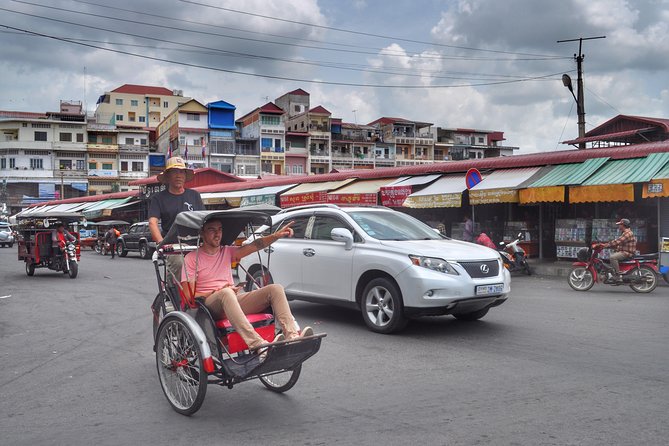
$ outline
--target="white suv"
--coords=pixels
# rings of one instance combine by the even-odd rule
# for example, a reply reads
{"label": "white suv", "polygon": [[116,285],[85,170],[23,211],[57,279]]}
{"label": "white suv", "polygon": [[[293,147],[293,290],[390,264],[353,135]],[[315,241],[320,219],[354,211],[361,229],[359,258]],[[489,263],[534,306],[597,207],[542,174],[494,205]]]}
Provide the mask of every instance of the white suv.
{"label": "white suv", "polygon": [[[451,314],[461,320],[476,320],[484,317],[490,308],[502,304],[510,291],[510,275],[504,267],[497,251],[471,243],[449,239],[413,217],[388,208],[376,207],[340,207],[333,205],[311,205],[282,211],[273,217],[272,231],[293,220],[294,238],[282,238],[257,255],[248,256],[241,261],[242,268],[256,280],[261,280],[263,273],[259,256],[269,273],[269,280],[284,286],[289,299],[346,305],[359,309],[367,326],[375,332],[390,333],[403,329],[409,317]],[[263,227],[257,232],[267,234],[271,228]]]}

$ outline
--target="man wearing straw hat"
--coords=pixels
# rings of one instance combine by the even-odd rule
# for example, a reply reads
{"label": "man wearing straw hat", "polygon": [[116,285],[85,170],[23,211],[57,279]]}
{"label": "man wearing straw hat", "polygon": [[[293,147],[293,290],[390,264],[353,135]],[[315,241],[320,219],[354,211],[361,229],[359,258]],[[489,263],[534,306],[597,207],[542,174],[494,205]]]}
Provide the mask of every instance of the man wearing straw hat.
{"label": "man wearing straw hat", "polygon": [[[166,185],[166,189],[154,195],[151,200],[148,212],[149,229],[153,239],[156,243],[160,243],[179,213],[184,211],[205,210],[200,194],[197,191],[185,188],[185,184],[194,178],[194,171],[187,167],[182,157],[172,157],[167,160],[165,169],[157,177],[159,182]],[[178,280],[180,279],[182,256],[168,256],[168,267]],[[160,220],[160,228],[158,224]]]}

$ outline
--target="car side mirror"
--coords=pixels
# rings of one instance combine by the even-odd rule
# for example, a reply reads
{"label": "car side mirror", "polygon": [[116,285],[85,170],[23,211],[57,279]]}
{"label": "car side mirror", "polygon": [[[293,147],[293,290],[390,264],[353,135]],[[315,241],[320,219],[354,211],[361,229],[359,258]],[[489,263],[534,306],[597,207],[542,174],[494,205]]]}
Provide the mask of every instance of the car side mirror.
{"label": "car side mirror", "polygon": [[344,228],[334,228],[331,232],[331,236],[332,240],[339,242],[344,242],[346,250],[351,250],[353,245],[353,235],[348,229]]}

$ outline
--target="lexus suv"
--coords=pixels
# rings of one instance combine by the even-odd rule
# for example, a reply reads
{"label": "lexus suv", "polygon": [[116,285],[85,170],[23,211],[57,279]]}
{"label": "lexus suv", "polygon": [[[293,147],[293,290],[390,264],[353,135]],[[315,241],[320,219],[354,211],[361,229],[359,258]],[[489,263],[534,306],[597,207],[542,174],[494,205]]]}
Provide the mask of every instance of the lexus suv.
{"label": "lexus suv", "polygon": [[15,240],[15,234],[10,224],[5,222],[0,222],[0,246],[4,247],[7,246],[10,248],[13,247]]}
{"label": "lexus suv", "polygon": [[140,222],[132,225],[130,227],[126,233],[121,234],[117,241],[116,249],[119,256],[126,257],[129,251],[139,252],[140,258],[149,259],[153,253],[156,245],[152,238],[148,225],[148,222]]}
{"label": "lexus suv", "polygon": [[427,315],[451,315],[462,320],[478,320],[487,314],[489,309],[505,302],[510,291],[510,275],[504,267],[497,251],[479,245],[450,239],[409,215],[383,207],[339,207],[335,205],[310,205],[282,211],[272,217],[272,226],[259,228],[255,235],[265,235],[292,221],[294,237],[280,239],[267,248],[241,260],[239,272],[246,271],[247,288],[266,280],[283,285],[290,299],[350,306],[360,311],[368,328],[378,333],[391,333],[403,329],[409,318]]}

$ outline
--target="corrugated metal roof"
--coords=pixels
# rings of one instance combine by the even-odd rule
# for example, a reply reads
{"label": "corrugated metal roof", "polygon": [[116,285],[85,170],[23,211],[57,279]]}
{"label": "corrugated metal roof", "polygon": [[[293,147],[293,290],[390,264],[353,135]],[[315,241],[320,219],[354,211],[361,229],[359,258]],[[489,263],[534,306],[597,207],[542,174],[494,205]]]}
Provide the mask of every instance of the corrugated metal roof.
{"label": "corrugated metal roof", "polygon": [[484,177],[482,181],[470,189],[473,191],[496,189],[514,189],[527,180],[539,171],[540,167],[527,167],[529,168],[509,169],[495,171]]}
{"label": "corrugated metal roof", "polygon": [[669,163],[666,163],[664,167],[657,172],[653,178],[654,179],[669,179]]}
{"label": "corrugated metal roof", "polygon": [[457,193],[463,192],[466,188],[465,174],[460,175],[455,175],[443,176],[433,183],[421,190],[410,195],[410,197],[424,196]]}
{"label": "corrugated metal roof", "polygon": [[651,180],[657,172],[665,166],[669,160],[669,153],[654,153],[642,158],[609,161],[598,171],[581,184],[585,185],[625,184],[647,182]]}
{"label": "corrugated metal roof", "polygon": [[564,185],[579,185],[589,177],[608,161],[609,157],[589,159],[582,163],[572,164],[563,164],[554,166],[549,172],[527,187],[540,187]]}
{"label": "corrugated metal roof", "polygon": [[392,180],[387,178],[385,179],[361,180],[357,181],[333,191],[329,194],[353,194],[374,193],[378,193],[381,187],[386,185]]}

